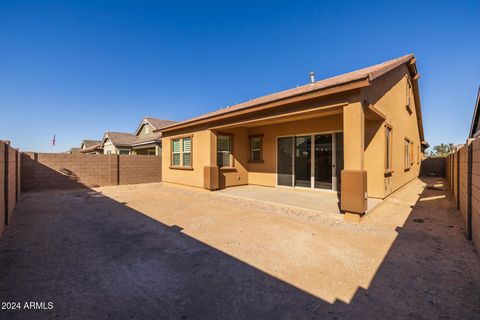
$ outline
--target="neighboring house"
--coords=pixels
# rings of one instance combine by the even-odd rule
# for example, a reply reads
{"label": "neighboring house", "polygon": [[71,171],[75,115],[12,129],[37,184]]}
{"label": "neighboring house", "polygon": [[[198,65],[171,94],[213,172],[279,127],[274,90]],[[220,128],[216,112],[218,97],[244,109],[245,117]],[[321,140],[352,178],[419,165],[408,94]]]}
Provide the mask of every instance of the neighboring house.
{"label": "neighboring house", "polygon": [[133,154],[146,155],[161,155],[161,132],[154,132],[154,131],[162,128],[169,125],[176,123],[175,121],[166,120],[153,118],[149,117],[145,117],[139,125],[135,133],[137,140],[131,145]]}
{"label": "neighboring house", "polygon": [[477,97],[473,116],[470,131],[469,138],[475,138],[480,137],[480,86],[479,89],[477,93]]}
{"label": "neighboring house", "polygon": [[163,146],[162,180],[166,182],[191,185],[212,190],[233,186],[249,184],[273,187],[308,188],[341,191],[341,208],[353,218],[363,215],[367,208],[366,196],[382,199],[418,176],[420,163],[425,145],[420,104],[416,61],[413,55],[407,55],[384,63],[320,81],[310,83],[299,87],[255,99],[178,123],[161,129]]}
{"label": "neighboring house", "polygon": [[104,154],[131,154],[131,144],[137,140],[137,136],[135,134],[119,132],[106,132],[102,140],[101,146]]}
{"label": "neighboring house", "polygon": [[174,121],[145,117],[138,126],[134,134],[130,133],[112,132],[106,132],[102,141],[101,146],[104,154],[124,154],[147,155],[154,155],[161,156],[161,147],[162,143],[161,138],[161,132],[154,132],[154,131],[177,122]]}
{"label": "neighboring house", "polygon": [[91,154],[103,154],[103,150],[101,147],[102,141],[98,140],[83,140],[80,147],[80,153]]}
{"label": "neighboring house", "polygon": [[73,154],[75,153],[79,153],[81,149],[79,148],[73,147],[71,148],[67,151],[65,153]]}

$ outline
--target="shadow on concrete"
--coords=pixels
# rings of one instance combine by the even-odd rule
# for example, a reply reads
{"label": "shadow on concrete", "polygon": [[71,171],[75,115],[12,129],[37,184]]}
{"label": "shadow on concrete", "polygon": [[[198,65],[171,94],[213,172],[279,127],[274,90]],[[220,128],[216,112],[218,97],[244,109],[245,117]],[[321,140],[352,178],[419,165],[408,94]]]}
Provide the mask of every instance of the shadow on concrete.
{"label": "shadow on concrete", "polygon": [[[469,246],[458,240],[458,215],[452,210],[447,217],[437,217],[434,212],[424,210],[426,205],[440,200],[426,201],[416,205],[404,226],[398,229],[399,235],[378,271],[368,290],[360,289],[349,304],[338,301],[333,304],[324,301],[183,233],[181,226],[166,225],[95,191],[78,184],[77,190],[25,193],[18,205],[14,222],[0,241],[0,301],[24,301],[54,302],[54,310],[38,310],[0,311],[10,319],[285,319],[455,319],[473,319],[480,314],[479,298],[471,293],[479,293],[478,273],[469,285],[462,274],[453,273],[458,264],[465,263]],[[457,247],[443,248],[452,237],[457,239]],[[436,190],[425,189],[423,197]],[[441,256],[431,250],[445,250]],[[424,223],[418,223],[414,219],[423,219]],[[445,233],[438,234],[438,227]]]}

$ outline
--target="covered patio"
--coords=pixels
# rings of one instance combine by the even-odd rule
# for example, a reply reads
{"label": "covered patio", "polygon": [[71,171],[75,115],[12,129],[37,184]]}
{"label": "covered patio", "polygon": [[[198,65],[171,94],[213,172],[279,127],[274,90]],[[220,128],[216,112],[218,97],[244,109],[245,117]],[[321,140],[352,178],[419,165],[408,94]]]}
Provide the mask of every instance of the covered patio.
{"label": "covered patio", "polygon": [[[243,185],[219,190],[214,193],[248,200],[260,201],[270,205],[276,205],[287,206],[296,209],[301,209],[312,210],[322,214],[340,214],[340,196],[338,192],[288,188],[278,187],[276,188],[253,185]],[[382,199],[369,198],[367,213],[375,208],[382,203]]]}

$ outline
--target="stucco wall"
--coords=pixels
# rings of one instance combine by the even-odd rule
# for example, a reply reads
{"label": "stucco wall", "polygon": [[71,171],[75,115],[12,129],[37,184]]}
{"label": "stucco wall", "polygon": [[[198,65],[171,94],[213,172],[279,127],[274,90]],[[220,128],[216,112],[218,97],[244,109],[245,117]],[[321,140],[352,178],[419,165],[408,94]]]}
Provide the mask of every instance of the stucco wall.
{"label": "stucco wall", "polygon": [[178,168],[174,169],[170,168],[171,164],[171,139],[186,136],[182,135],[162,138],[162,145],[162,169],[163,175],[162,180],[166,182],[189,185],[204,188],[204,167],[215,166],[216,164],[216,160],[213,156],[215,152],[214,143],[216,141],[213,133],[209,130],[203,130],[192,133],[192,169],[186,170]]}
{"label": "stucco wall", "polygon": [[[386,116],[386,123],[392,126],[393,141],[392,160],[393,172],[390,177],[385,175],[385,151],[386,139],[384,123],[380,122],[366,121],[365,134],[365,168],[368,173],[368,192],[371,197],[384,198],[419,175],[420,165],[423,154],[418,152],[420,145],[420,138],[415,105],[412,88],[408,89],[408,80],[410,76],[406,66],[402,66],[374,81],[372,85],[362,90],[362,99],[371,104]],[[413,144],[413,163],[410,169],[405,170],[404,159],[405,155],[404,148],[404,141],[407,137]],[[408,91],[410,96],[410,113],[406,107]]]}
{"label": "stucco wall", "polygon": [[[250,183],[249,180],[248,165],[249,145],[248,130],[245,128],[237,128],[239,129],[223,130],[218,132],[214,132],[216,136],[223,134],[221,133],[231,134],[233,138],[233,168],[219,169],[219,184],[220,188],[232,186],[243,185]],[[216,153],[215,155],[215,164],[216,162]]]}

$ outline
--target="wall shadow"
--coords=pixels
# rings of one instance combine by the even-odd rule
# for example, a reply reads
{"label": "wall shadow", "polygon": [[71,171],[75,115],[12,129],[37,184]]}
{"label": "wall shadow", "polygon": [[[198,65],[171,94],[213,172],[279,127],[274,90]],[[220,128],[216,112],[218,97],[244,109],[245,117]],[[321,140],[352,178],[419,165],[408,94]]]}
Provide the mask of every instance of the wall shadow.
{"label": "wall shadow", "polygon": [[[25,193],[18,204],[14,222],[0,241],[0,301],[53,301],[54,310],[26,310],[5,312],[9,319],[207,319],[406,319],[437,319],[440,313],[463,319],[473,319],[471,311],[479,310],[479,301],[465,292],[454,297],[446,290],[450,304],[444,303],[442,295],[432,305],[427,290],[444,290],[449,280],[443,280],[440,271],[432,270],[432,265],[442,270],[449,265],[431,256],[430,249],[419,242],[424,237],[439,237],[419,228],[429,223],[419,224],[414,219],[435,220],[431,213],[427,215],[415,206],[406,224],[399,230],[399,235],[378,271],[368,290],[360,289],[349,304],[338,301],[331,304],[183,233],[181,226],[164,224],[128,207],[128,203],[118,202],[80,184],[77,190]],[[458,299],[470,308],[458,309],[456,304]]]}

